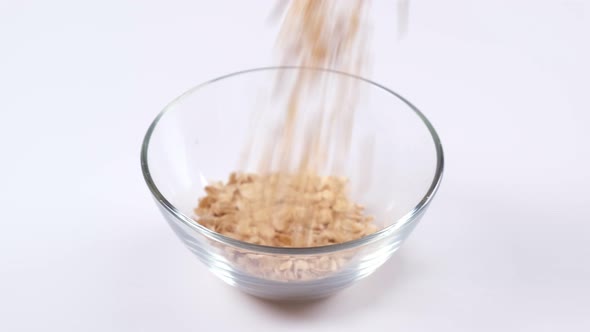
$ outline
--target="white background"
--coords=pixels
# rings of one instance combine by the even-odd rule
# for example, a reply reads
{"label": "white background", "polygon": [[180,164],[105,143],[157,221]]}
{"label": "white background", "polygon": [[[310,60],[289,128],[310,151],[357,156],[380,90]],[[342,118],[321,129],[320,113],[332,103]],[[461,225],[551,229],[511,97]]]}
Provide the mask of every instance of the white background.
{"label": "white background", "polygon": [[403,94],[431,119],[442,139],[446,155],[446,173],[440,190],[424,219],[398,254],[375,274],[327,300],[305,305],[279,305],[257,300],[223,284],[180,244],[158,213],[140,173],[139,152],[143,134],[159,110],[180,93],[200,82],[237,70],[274,64],[272,49],[277,25],[266,21],[274,1],[163,0],[157,1],[0,1],[0,331],[213,331],[320,331],[588,331],[590,327],[590,101],[590,3],[585,0],[505,0],[501,1],[411,0],[407,37],[397,41],[395,1],[374,0],[373,68],[369,77]]}

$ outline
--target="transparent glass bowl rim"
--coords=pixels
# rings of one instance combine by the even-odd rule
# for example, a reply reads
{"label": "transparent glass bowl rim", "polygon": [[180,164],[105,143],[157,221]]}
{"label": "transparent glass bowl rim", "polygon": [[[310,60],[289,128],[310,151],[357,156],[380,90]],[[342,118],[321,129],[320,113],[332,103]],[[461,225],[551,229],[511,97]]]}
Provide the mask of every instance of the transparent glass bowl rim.
{"label": "transparent glass bowl rim", "polygon": [[[208,238],[242,249],[260,253],[290,255],[307,255],[331,253],[361,247],[401,231],[413,223],[420,214],[429,204],[437,190],[442,179],[444,164],[443,149],[438,135],[431,123],[415,106],[397,93],[380,84],[356,75],[330,69],[293,66],[275,66],[249,69],[232,73],[207,81],[188,90],[168,104],[153,121],[147,131],[142,144],[140,160],[143,175],[149,189],[160,205],[185,225]],[[377,88],[382,89],[403,102],[418,116],[429,131],[434,142],[436,154],[436,168],[432,183],[426,193],[417,205],[410,211],[390,225],[374,233],[356,240],[330,245],[314,247],[277,247],[260,245],[237,240],[215,232],[201,225],[190,217],[184,214],[168,201],[159,190],[152,178],[148,162],[148,154],[151,137],[160,120],[178,103],[200,89],[216,82],[234,77],[251,73],[266,71],[278,71],[280,70],[308,70],[325,72],[357,79]]]}

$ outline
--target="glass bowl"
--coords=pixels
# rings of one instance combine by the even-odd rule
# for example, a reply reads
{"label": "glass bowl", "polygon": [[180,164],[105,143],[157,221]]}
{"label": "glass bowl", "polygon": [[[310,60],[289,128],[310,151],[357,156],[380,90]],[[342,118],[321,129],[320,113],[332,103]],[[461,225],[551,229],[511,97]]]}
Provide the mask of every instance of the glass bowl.
{"label": "glass bowl", "polygon": [[[439,186],[443,170],[443,150],[438,136],[432,125],[420,111],[401,96],[379,84],[357,76],[330,70],[295,67],[272,67],[242,71],[217,78],[189,90],[174,100],[157,116],[146,133],[141,152],[141,165],[145,180],[163,215],[180,240],[216,275],[229,284],[255,296],[275,300],[305,300],[327,296],[350,285],[372,273],[393,255],[421,219]],[[270,133],[271,123],[284,108],[277,103],[275,85],[277,77],[292,78],[304,71],[320,75],[331,84],[354,84],[360,92],[350,137],[350,150],[341,168],[334,171],[349,178],[352,200],[364,205],[368,214],[374,215],[379,231],[354,241],[319,247],[299,248],[272,247],[246,243],[214,232],[197,223],[194,211],[208,181],[225,181],[233,170],[252,171],[254,166],[243,163],[244,149],[254,139]],[[318,92],[308,88],[302,99],[311,105],[319,103]],[[256,160],[262,151],[249,151],[249,160]]]}

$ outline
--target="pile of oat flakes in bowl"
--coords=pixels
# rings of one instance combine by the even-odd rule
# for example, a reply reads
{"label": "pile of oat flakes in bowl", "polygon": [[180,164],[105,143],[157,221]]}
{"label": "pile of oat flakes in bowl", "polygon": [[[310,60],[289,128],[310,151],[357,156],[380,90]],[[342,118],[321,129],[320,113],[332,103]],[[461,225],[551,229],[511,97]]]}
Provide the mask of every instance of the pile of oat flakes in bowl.
{"label": "pile of oat flakes in bowl", "polygon": [[322,246],[354,240],[372,233],[377,229],[372,217],[364,215],[363,206],[350,202],[347,195],[346,178],[330,176],[324,177],[311,174],[288,175],[279,173],[267,175],[232,173],[227,183],[216,183],[205,187],[207,195],[199,200],[199,204],[195,211],[199,223],[216,232],[241,241],[268,246],[291,247],[305,247]]}
{"label": "pile of oat flakes in bowl", "polygon": [[[278,173],[264,176],[253,174],[232,173],[226,184],[218,183],[210,185],[205,188],[207,195],[199,200],[199,205],[195,210],[198,222],[213,231],[241,241],[268,246],[285,247],[309,247],[322,246],[354,240],[377,231],[372,218],[363,214],[363,207],[348,200],[346,189],[346,179],[341,177],[323,177],[309,174],[287,175]],[[250,274],[269,279],[286,281],[315,279],[326,275],[344,266],[351,253],[340,253],[336,255],[317,257],[280,257],[246,253],[234,249],[226,248],[225,252],[228,258]]]}

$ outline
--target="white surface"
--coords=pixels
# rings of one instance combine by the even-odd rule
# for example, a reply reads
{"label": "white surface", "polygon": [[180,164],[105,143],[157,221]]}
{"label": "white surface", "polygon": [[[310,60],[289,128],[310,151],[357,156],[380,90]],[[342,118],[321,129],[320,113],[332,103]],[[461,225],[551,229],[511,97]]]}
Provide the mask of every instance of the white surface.
{"label": "white surface", "polygon": [[7,1],[0,2],[0,152],[0,204],[0,330],[87,331],[208,331],[214,326],[226,331],[338,330],[437,331],[588,331],[590,327],[590,193],[590,147],[588,89],[590,85],[590,4],[586,0],[411,1],[407,37],[396,43],[394,1],[376,0],[373,78],[398,91],[422,109],[439,131],[446,151],[446,172],[442,187],[424,219],[398,254],[374,275],[326,301],[300,306],[279,306],[248,297],[217,280],[179,243],[159,215],[139,171],[139,144],[151,120],[167,102],[196,83],[236,70],[272,64],[271,49],[275,32],[265,20],[273,1]]}

